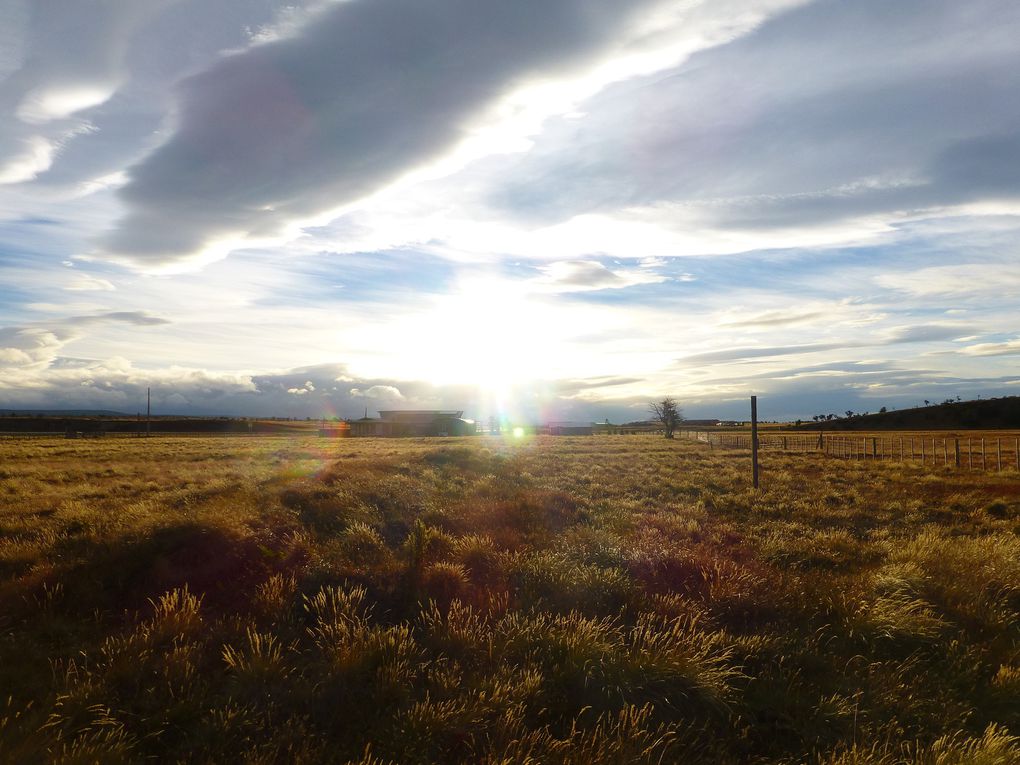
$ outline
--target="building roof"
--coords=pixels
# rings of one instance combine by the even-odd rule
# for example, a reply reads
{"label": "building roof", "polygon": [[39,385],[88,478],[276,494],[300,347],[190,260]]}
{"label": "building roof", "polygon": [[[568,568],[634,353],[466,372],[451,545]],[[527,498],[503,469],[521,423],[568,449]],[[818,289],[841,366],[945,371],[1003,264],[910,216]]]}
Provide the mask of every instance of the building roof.
{"label": "building roof", "polygon": [[463,416],[463,410],[380,410],[379,413],[382,420],[409,423],[421,423],[432,422],[438,419],[461,419]]}

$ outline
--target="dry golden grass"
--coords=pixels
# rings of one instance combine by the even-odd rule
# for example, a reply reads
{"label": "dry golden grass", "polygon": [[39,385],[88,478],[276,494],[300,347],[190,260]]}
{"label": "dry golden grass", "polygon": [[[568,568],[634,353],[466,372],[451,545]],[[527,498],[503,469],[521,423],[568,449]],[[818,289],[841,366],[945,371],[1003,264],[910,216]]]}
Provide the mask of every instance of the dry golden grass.
{"label": "dry golden grass", "polygon": [[518,762],[1015,763],[1020,757],[1020,477],[891,462],[866,463],[766,452],[761,492],[750,489],[747,452],[644,436],[566,438],[327,441],[314,438],[169,438],[75,441],[52,439],[0,441],[0,727],[0,762],[55,762]]}

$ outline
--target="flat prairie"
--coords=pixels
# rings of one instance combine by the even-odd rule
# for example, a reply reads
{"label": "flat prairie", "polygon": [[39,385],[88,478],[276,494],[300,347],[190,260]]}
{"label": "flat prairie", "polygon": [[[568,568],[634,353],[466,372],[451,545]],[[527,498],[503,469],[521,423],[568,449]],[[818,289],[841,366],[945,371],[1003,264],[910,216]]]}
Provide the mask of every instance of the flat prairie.
{"label": "flat prairie", "polygon": [[615,763],[1016,764],[1020,753],[1020,473],[975,471],[894,460],[848,461],[811,453],[763,452],[762,489],[751,489],[748,451],[649,436],[375,440],[264,436],[0,440],[0,762],[362,763]]}

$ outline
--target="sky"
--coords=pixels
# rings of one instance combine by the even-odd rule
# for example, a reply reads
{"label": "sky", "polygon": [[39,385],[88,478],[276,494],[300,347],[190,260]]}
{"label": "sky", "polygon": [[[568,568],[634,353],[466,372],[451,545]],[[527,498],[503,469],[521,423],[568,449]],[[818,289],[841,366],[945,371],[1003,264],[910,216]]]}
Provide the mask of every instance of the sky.
{"label": "sky", "polygon": [[288,0],[0,0],[0,408],[142,410],[151,387],[154,413],[354,418],[380,409],[447,408],[519,421],[641,421],[650,401],[673,395],[689,417],[747,418],[749,395],[758,395],[761,418],[782,420],[1020,393],[1020,4],[1007,0]]}

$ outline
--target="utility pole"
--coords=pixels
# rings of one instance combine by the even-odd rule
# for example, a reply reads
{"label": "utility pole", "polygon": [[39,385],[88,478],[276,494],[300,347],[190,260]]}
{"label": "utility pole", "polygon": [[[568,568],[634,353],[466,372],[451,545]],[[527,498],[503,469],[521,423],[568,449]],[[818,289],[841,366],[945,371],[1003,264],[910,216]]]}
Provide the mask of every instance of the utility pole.
{"label": "utility pole", "polygon": [[151,429],[150,425],[151,421],[151,388],[147,388],[147,406],[146,429],[146,438],[150,437],[151,433]]}
{"label": "utility pole", "polygon": [[757,396],[750,396],[751,410],[751,420],[752,432],[751,436],[752,458],[752,466],[753,488],[758,489],[759,485],[758,441],[757,416]]}

